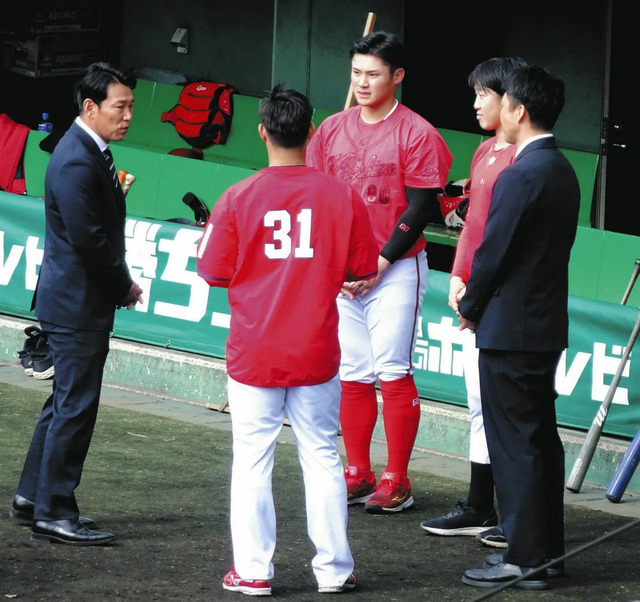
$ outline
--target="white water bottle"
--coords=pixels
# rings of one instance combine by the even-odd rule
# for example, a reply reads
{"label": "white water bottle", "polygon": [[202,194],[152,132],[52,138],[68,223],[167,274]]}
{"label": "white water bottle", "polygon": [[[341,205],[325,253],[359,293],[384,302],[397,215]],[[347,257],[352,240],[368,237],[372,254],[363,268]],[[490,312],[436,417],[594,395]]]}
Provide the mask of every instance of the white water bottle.
{"label": "white water bottle", "polygon": [[49,120],[49,114],[45,112],[42,115],[42,121],[38,125],[38,131],[46,132],[47,133],[51,133],[53,129],[53,124]]}

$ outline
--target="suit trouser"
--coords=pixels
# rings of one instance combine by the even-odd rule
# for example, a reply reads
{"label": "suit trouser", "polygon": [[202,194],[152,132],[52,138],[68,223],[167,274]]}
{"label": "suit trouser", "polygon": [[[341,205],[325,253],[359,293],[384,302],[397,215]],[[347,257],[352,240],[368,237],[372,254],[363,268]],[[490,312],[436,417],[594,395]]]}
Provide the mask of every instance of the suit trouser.
{"label": "suit trouser", "polygon": [[480,349],[479,360],[481,391],[484,421],[496,490],[505,535],[509,545],[504,557],[506,562],[522,566],[536,566],[545,560],[564,555],[564,449],[557,430],[555,407],[555,373],[561,352],[517,352]]}
{"label": "suit trouser", "polygon": [[41,327],[46,334],[52,351],[55,371],[52,393],[45,402],[37,422],[18,487],[17,494],[35,502],[34,519],[39,520],[77,520],[79,512],[74,492],[80,482],[85,458],[89,448],[97,415],[104,367],[109,348],[109,331],[85,331],[62,327],[42,322]]}

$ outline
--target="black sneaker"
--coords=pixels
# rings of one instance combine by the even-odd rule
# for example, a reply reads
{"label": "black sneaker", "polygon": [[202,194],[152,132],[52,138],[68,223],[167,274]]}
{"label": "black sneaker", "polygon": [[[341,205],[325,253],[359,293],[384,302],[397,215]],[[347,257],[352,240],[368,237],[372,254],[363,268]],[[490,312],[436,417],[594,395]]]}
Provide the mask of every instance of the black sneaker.
{"label": "black sneaker", "polygon": [[506,548],[509,546],[501,526],[497,526],[481,532],[476,536],[476,540],[486,546],[498,548]]}
{"label": "black sneaker", "polygon": [[51,350],[43,335],[40,340],[37,348],[31,353],[32,365],[32,375],[34,379],[43,380],[53,379],[55,372],[53,359],[53,355]]}
{"label": "black sneaker", "polygon": [[46,340],[46,336],[42,333],[41,329],[35,326],[28,326],[24,331],[27,336],[22,350],[18,351],[18,358],[27,376],[33,376],[32,354],[37,348],[39,344],[41,344]]}
{"label": "black sneaker", "polygon": [[426,520],[421,523],[421,527],[428,532],[439,535],[446,535],[451,536],[460,535],[475,536],[493,526],[498,525],[498,518],[496,513],[493,509],[487,512],[479,512],[467,505],[465,501],[459,501],[441,517]]}

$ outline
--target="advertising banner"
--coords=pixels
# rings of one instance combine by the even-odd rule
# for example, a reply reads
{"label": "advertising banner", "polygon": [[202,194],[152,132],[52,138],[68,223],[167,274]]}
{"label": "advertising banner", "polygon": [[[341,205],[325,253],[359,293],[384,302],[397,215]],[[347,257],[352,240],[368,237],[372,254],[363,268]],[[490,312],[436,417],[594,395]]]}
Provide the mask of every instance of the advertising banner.
{"label": "advertising banner", "polygon": [[[129,216],[126,222],[127,261],[133,277],[143,287],[145,303],[130,311],[118,310],[113,336],[150,344],[224,359],[230,315],[225,289],[210,288],[196,273],[195,255],[202,228]],[[563,353],[556,376],[558,422],[563,426],[587,429],[606,395],[638,315],[638,308],[571,296],[569,300],[570,330],[569,348]],[[466,337],[458,328],[456,317],[447,304],[449,274],[431,270],[414,352],[416,382],[421,397],[466,407],[462,352]],[[44,208],[42,200],[0,192],[0,314],[35,319],[30,307],[44,248]],[[632,438],[640,427],[640,349],[632,353],[621,378],[605,426],[605,434]]]}

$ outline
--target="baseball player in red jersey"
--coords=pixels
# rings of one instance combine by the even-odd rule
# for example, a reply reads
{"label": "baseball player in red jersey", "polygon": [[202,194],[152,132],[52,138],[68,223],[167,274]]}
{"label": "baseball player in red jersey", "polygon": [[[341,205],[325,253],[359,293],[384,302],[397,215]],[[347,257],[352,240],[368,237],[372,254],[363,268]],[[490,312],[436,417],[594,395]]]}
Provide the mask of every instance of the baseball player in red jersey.
{"label": "baseball player in red jersey", "polygon": [[270,166],[229,188],[214,206],[198,247],[197,272],[212,286],[227,287],[231,318],[227,343],[228,399],[232,418],[233,452],[230,504],[230,517],[234,566],[223,579],[223,588],[251,595],[270,595],[274,573],[273,558],[276,541],[276,520],[271,484],[276,439],[286,414],[294,431],[304,479],[308,534],[317,551],[311,563],[321,593],[340,592],[355,586],[354,563],[347,538],[346,488],[337,443],[340,398],[338,324],[336,298],[345,280],[366,281],[377,274],[377,250],[363,201],[352,187],[305,165],[304,148],[313,131],[311,106],[305,96],[277,85],[261,103],[259,133],[267,147]]}
{"label": "baseball player in red jersey", "polygon": [[[428,270],[423,231],[433,213],[438,211],[437,192],[445,187],[452,157],[443,139],[431,124],[396,100],[396,88],[405,76],[403,46],[394,35],[377,31],[355,42],[350,51],[352,61],[351,82],[358,105],[325,119],[307,147],[307,162],[349,184],[359,192],[364,200],[378,244],[378,278],[345,284],[337,301],[340,314],[339,336],[342,353],[340,372],[342,391],[340,418],[347,458],[345,473],[349,503],[365,503],[365,509],[372,513],[398,512],[412,505],[413,501],[407,470],[420,419],[420,401],[414,380],[413,353],[423,297],[426,291]],[[378,413],[375,381],[379,381],[383,402],[383,419],[387,444],[387,464],[378,484],[371,469],[370,445]]]}
{"label": "baseball player in red jersey", "polygon": [[[516,147],[506,141],[500,123],[501,101],[507,76],[526,62],[519,58],[500,57],[487,60],[477,65],[468,78],[469,85],[476,91],[474,106],[480,126],[485,130],[495,130],[495,136],[481,143],[475,153],[471,165],[470,203],[465,222],[458,242],[450,279],[449,305],[457,313],[459,297],[469,278],[474,255],[481,242],[490,206],[493,187],[500,172],[514,161]],[[496,547],[507,547],[494,506],[494,485],[486,439],[481,404],[478,359],[478,350],[475,345],[475,334],[465,329],[465,340],[463,345],[464,373],[470,417],[469,457],[471,468],[469,491],[467,498],[458,502],[442,516],[423,521],[420,526],[428,532],[438,535],[458,535],[477,536],[483,543]]]}

